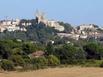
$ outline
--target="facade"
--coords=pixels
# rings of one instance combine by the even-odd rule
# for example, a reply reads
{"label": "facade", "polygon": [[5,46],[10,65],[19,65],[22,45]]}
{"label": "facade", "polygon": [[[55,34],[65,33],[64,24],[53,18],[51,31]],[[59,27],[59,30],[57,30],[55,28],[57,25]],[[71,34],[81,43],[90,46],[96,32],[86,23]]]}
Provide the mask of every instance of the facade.
{"label": "facade", "polygon": [[18,30],[22,31],[26,31],[26,29],[22,28],[19,27],[21,26],[18,26],[20,22],[20,20],[18,19],[14,20],[4,20],[0,21],[0,32],[4,32],[5,30],[9,31],[9,32]]}
{"label": "facade", "polygon": [[94,24],[83,24],[79,26],[79,30],[91,29],[95,29],[95,28]]}

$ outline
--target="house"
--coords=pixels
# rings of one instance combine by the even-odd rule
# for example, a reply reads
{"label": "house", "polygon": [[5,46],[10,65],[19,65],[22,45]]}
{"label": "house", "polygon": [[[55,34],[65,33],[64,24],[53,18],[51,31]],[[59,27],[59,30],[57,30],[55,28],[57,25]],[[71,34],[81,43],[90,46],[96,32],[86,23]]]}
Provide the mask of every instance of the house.
{"label": "house", "polygon": [[78,27],[80,31],[81,30],[82,32],[82,30],[89,29],[95,29],[96,28],[94,24],[83,24]]}

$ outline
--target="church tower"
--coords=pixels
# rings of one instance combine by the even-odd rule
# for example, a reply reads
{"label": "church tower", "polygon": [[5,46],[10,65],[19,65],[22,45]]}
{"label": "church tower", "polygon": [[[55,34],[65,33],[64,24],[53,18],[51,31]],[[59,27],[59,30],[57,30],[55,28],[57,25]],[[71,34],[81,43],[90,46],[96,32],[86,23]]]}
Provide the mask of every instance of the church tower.
{"label": "church tower", "polygon": [[36,20],[38,24],[41,22],[43,22],[45,19],[44,13],[38,10],[36,12]]}

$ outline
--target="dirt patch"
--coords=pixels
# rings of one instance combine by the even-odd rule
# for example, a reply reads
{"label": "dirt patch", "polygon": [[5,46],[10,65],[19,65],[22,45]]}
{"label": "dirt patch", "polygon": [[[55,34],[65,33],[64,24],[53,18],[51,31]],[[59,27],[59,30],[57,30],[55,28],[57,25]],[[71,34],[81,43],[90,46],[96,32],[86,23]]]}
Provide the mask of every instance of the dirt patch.
{"label": "dirt patch", "polygon": [[36,71],[22,72],[10,72],[0,73],[0,77],[103,77],[103,69],[101,68],[85,68],[77,67],[73,67],[71,68],[52,68],[41,70]]}

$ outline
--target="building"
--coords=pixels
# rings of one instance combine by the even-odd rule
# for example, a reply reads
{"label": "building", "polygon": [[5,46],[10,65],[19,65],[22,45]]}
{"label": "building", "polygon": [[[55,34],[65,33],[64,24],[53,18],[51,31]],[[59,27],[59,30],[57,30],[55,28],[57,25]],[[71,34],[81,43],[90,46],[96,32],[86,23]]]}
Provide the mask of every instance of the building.
{"label": "building", "polygon": [[94,24],[83,24],[78,27],[80,31],[87,29],[96,29],[96,28]]}
{"label": "building", "polygon": [[65,28],[56,21],[52,20],[49,20],[45,18],[45,14],[43,12],[37,11],[36,14],[36,18],[38,25],[40,22],[45,24],[47,26],[52,27],[57,30],[60,31],[64,31]]}
{"label": "building", "polygon": [[20,20],[18,19],[14,20],[1,20],[0,23],[0,32],[4,32],[5,30],[9,31],[9,32],[18,30],[22,31],[26,31],[26,29],[22,28],[19,26],[18,25],[20,24]]}
{"label": "building", "polygon": [[80,35],[76,34],[72,34],[64,33],[57,33],[58,36],[62,38],[65,37],[70,38],[75,40],[79,40]]}

